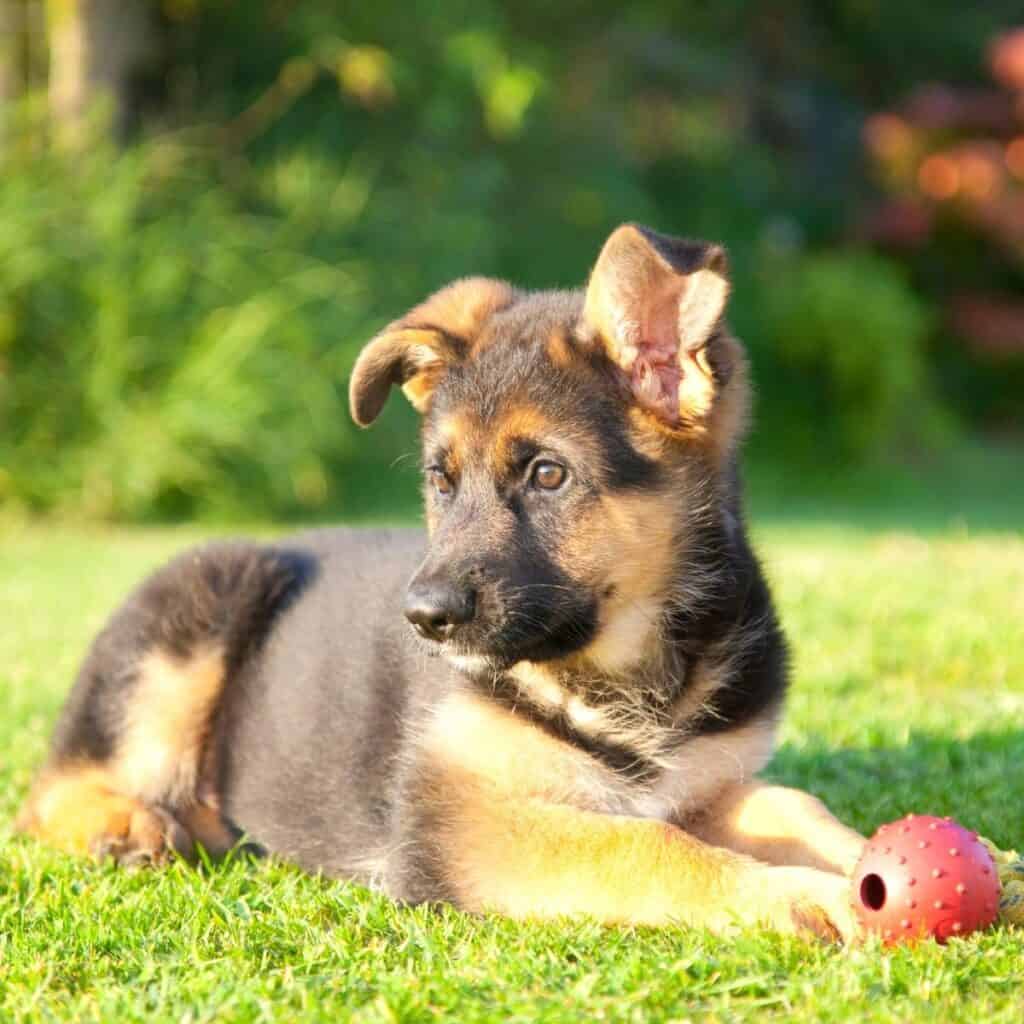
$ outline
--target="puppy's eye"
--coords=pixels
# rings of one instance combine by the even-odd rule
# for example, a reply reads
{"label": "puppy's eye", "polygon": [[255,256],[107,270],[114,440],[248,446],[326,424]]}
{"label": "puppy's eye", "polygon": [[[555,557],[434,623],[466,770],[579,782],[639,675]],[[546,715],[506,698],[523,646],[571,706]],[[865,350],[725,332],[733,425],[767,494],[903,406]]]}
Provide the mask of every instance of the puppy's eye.
{"label": "puppy's eye", "polygon": [[453,486],[451,481],[447,475],[438,467],[429,467],[426,472],[429,481],[434,490],[443,495],[449,495],[453,490]]}
{"label": "puppy's eye", "polygon": [[537,488],[550,491],[557,490],[566,481],[567,473],[565,467],[551,461],[540,461],[535,464],[531,474],[531,483]]}

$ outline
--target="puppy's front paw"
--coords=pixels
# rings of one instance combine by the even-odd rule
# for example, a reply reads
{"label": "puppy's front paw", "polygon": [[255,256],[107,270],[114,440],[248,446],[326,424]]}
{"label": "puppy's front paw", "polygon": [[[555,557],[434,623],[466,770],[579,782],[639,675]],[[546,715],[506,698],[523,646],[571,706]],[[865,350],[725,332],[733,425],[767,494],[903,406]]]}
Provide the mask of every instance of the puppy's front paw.
{"label": "puppy's front paw", "polygon": [[758,906],[762,913],[761,921],[771,927],[782,932],[811,935],[828,942],[848,944],[857,938],[858,926],[851,901],[849,880],[842,876],[808,868],[773,867],[764,869],[758,880],[760,891]]}

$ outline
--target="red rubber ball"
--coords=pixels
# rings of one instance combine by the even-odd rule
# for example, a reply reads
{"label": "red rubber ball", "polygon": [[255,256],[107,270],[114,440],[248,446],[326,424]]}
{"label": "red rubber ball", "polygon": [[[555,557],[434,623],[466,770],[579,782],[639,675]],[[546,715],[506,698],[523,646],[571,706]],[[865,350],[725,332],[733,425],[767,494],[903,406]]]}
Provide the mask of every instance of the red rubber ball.
{"label": "red rubber ball", "polygon": [[1000,885],[995,864],[977,835],[950,819],[911,814],[900,820],[881,826],[870,840],[852,876],[852,901],[864,930],[880,935],[887,945],[929,936],[943,943],[952,935],[964,936],[993,924],[998,912]]}

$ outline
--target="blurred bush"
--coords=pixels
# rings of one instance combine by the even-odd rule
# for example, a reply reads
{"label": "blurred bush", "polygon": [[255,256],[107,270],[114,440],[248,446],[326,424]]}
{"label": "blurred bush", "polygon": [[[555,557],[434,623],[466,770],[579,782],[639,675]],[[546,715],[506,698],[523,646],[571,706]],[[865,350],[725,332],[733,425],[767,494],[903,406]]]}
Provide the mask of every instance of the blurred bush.
{"label": "blurred bush", "polygon": [[[787,417],[795,424],[802,424],[816,447],[835,447],[839,453],[860,460],[891,450],[928,449],[950,434],[952,426],[931,394],[925,358],[925,343],[931,321],[926,309],[892,263],[870,253],[854,251],[821,254],[774,264],[763,282],[765,342],[771,346],[776,360],[788,366],[799,381],[789,386]],[[786,447],[785,438],[775,438]]]}
{"label": "blurred bush", "polygon": [[5,117],[0,137],[0,503],[28,510],[109,519],[400,514],[415,501],[413,414],[394,401],[371,433],[356,437],[345,408],[346,375],[359,347],[378,327],[450,279],[469,273],[495,274],[529,287],[580,285],[607,232],[626,219],[727,243],[737,277],[730,317],[751,349],[759,388],[757,458],[783,460],[795,449],[864,460],[914,450],[950,422],[936,413],[926,338],[934,321],[893,263],[845,249],[865,190],[859,156],[862,112],[894,101],[936,62],[967,77],[986,39],[1015,9],[1008,0],[966,14],[953,0],[890,5],[734,2],[707,9],[694,4],[453,0],[404,8],[297,0],[263,5],[217,0],[161,0],[162,56],[122,124],[143,126],[122,149],[98,140],[71,153],[49,144],[50,131],[30,94],[21,128]]}
{"label": "blurred bush", "polygon": [[[341,340],[371,334],[365,264],[340,244],[329,261],[317,257],[315,237],[324,233],[344,234],[349,217],[341,200],[333,224],[311,219],[300,194],[324,170],[297,157],[274,182],[290,201],[255,194],[246,205],[197,162],[196,153],[165,139],[121,155],[99,148],[73,161],[41,154],[7,169],[0,204],[0,497],[30,510],[64,510],[100,519],[209,514],[253,517],[268,513],[311,512],[342,499],[336,468],[351,454],[352,436],[343,395],[348,354]],[[337,192],[361,186],[343,176],[332,183]]]}

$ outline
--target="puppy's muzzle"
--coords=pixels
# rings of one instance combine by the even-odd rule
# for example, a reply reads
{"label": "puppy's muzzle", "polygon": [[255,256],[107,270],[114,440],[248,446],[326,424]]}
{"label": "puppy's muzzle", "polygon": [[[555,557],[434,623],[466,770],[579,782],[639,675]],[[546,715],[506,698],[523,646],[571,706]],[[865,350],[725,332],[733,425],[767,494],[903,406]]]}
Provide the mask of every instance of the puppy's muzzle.
{"label": "puppy's muzzle", "polygon": [[410,585],[406,594],[404,614],[417,632],[424,638],[439,642],[450,640],[459,628],[473,621],[476,613],[476,591],[470,587],[458,584],[448,579],[434,577],[414,580]]}

